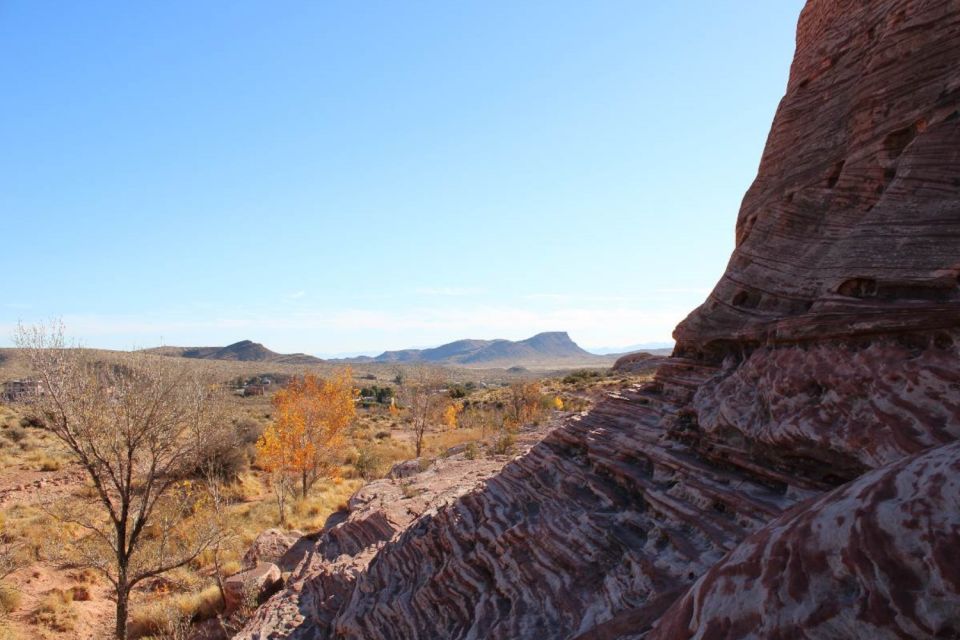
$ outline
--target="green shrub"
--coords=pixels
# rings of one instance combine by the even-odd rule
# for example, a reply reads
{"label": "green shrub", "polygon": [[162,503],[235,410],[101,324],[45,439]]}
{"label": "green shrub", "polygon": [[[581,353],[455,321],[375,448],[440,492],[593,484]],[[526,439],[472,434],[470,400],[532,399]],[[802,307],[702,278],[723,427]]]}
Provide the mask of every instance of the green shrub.
{"label": "green shrub", "polygon": [[513,434],[508,432],[504,432],[498,436],[493,445],[493,453],[497,455],[505,455],[512,452],[515,442],[515,438]]}
{"label": "green shrub", "polygon": [[373,446],[366,446],[360,449],[353,464],[358,474],[365,480],[371,480],[379,478],[383,476],[383,460]]}

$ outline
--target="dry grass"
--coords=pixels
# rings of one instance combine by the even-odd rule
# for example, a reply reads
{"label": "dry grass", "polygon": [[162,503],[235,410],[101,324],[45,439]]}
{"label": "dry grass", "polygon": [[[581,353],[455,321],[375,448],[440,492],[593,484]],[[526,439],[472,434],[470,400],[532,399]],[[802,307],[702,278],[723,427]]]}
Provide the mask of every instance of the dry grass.
{"label": "dry grass", "polygon": [[22,600],[22,594],[18,589],[6,584],[0,584],[0,614],[7,615],[18,609]]}
{"label": "dry grass", "polygon": [[70,461],[70,455],[66,448],[46,431],[26,424],[19,412],[11,407],[0,405],[0,469],[14,467],[26,470],[57,471]]}
{"label": "dry grass", "polygon": [[77,611],[73,604],[73,598],[74,594],[72,590],[53,589],[43,599],[34,611],[31,617],[33,623],[58,632],[69,632],[75,629],[77,622]]}
{"label": "dry grass", "polygon": [[128,635],[132,639],[154,636],[169,637],[185,623],[193,623],[211,619],[223,609],[223,602],[218,587],[214,585],[209,585],[197,591],[176,594],[161,598],[153,599],[148,603],[135,608],[131,613],[128,629]]}
{"label": "dry grass", "polygon": [[455,428],[429,433],[425,436],[425,449],[427,456],[435,457],[442,455],[452,448],[461,445],[480,442],[482,437],[481,430],[477,428]]}
{"label": "dry grass", "polygon": [[[313,532],[322,528],[330,514],[343,508],[349,497],[368,481],[384,476],[394,464],[414,458],[413,435],[401,416],[391,416],[383,405],[360,409],[344,455],[340,479],[317,482],[306,498],[288,501],[286,529]],[[213,580],[215,554],[210,549],[191,563],[139,588],[132,598],[131,637],[161,634],[171,638],[171,625],[213,616],[222,605]],[[218,561],[225,576],[238,571],[243,553],[262,531],[279,526],[278,507],[267,475],[254,465],[225,488],[227,528],[230,535],[221,548]],[[55,472],[68,464],[69,456],[45,431],[21,424],[21,417],[14,409],[0,405],[0,472],[15,470]],[[50,532],[56,530],[68,538],[73,532],[35,505],[17,505],[0,512],[0,530],[4,539],[20,542],[18,552],[27,564],[51,559]],[[105,588],[98,575],[89,570],[74,569],[64,574],[65,584],[77,585],[69,590],[50,592],[28,617],[46,630],[73,629],[83,607],[74,605],[95,591],[100,599]],[[434,428],[425,437],[424,460],[442,456],[452,448],[463,444],[469,458],[494,450],[497,432],[488,426],[485,433],[465,420],[460,428]],[[545,393],[562,398],[566,409],[577,409],[590,403],[589,394],[623,383],[618,375],[591,376],[588,385],[562,383],[562,377],[541,382]],[[256,432],[270,423],[273,409],[268,396],[235,399],[239,429]],[[212,363],[217,371],[246,375],[258,368],[265,374],[285,369],[281,366],[258,363]],[[505,398],[506,390],[496,385],[475,390],[467,399],[481,405],[494,405]],[[94,500],[90,487],[79,485],[69,488],[71,500]],[[379,384],[388,384],[396,371],[392,367],[375,369]],[[368,385],[375,382],[364,378],[365,369],[356,367],[357,384]],[[5,367],[0,364],[0,381],[7,376]],[[0,613],[7,607],[0,592]],[[0,616],[0,640],[4,639]],[[291,367],[302,374],[303,367]],[[415,493],[411,486],[405,492]]]}

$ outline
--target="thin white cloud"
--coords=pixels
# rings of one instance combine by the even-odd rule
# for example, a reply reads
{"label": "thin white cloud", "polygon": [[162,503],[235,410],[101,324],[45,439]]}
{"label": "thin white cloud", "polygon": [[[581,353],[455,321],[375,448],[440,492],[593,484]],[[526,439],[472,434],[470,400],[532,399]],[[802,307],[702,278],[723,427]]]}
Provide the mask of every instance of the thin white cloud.
{"label": "thin white cloud", "polygon": [[467,287],[419,287],[413,290],[415,294],[425,296],[449,296],[454,297],[476,295],[482,294],[487,291],[481,288]]}
{"label": "thin white cloud", "polygon": [[306,291],[302,290],[297,291],[286,295],[287,299],[294,300],[303,299],[306,295]]}

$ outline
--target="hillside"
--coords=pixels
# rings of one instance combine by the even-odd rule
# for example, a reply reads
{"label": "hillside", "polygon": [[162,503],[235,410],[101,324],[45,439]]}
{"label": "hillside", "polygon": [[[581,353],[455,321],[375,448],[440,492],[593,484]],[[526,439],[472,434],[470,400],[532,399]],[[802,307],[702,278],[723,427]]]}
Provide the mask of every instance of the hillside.
{"label": "hillside", "polygon": [[588,352],[577,345],[566,332],[544,332],[527,339],[519,341],[500,339],[485,340],[479,339],[465,339],[426,349],[409,349],[385,352],[375,357],[346,358],[343,362],[369,363],[388,363],[450,365],[481,367],[498,367],[574,363],[580,365],[608,365],[615,361],[615,356],[599,356]]}
{"label": "hillside", "polygon": [[157,347],[145,351],[160,355],[198,359],[252,362],[267,362],[281,364],[306,365],[318,364],[324,362],[319,358],[302,353],[290,354],[280,354],[267,349],[264,345],[247,340],[243,340],[224,347]]}

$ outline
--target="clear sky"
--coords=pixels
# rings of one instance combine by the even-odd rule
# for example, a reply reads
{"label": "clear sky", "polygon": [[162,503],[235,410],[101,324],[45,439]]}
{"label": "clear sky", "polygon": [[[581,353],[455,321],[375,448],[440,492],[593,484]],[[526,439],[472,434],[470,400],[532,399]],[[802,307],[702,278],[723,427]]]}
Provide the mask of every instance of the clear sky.
{"label": "clear sky", "polygon": [[753,178],[777,103],[785,88],[801,0],[568,1],[118,2],[3,1],[0,5],[0,248],[0,345],[9,345],[15,323],[63,317],[71,334],[91,346],[219,345],[250,338],[278,351],[328,354],[433,345],[460,338],[522,338],[545,330],[566,330],[584,347],[668,341],[674,325],[706,297],[727,263],[740,199]]}

